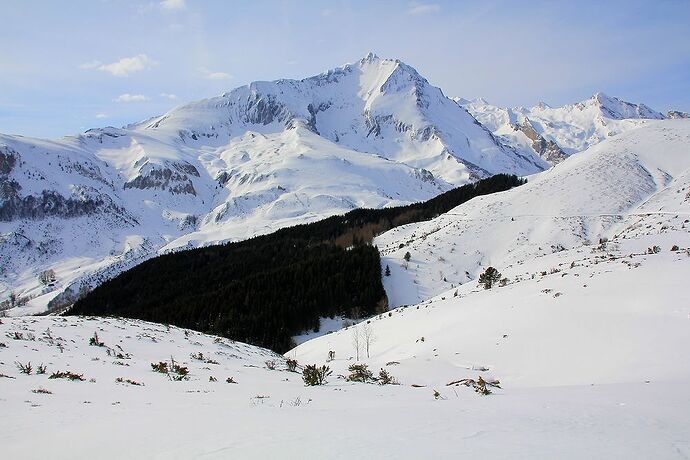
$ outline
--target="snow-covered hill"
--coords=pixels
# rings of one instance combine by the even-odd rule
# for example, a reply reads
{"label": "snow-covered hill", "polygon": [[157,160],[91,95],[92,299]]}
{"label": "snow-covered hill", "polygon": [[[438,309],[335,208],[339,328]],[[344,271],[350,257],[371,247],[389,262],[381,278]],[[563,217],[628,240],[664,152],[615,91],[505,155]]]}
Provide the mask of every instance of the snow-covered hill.
{"label": "snow-covered hill", "polygon": [[[468,282],[474,283],[479,274],[489,265],[499,269],[523,263],[533,258],[584,245],[596,246],[600,239],[626,234],[640,228],[664,231],[669,227],[690,228],[684,221],[690,217],[690,156],[687,151],[690,140],[690,123],[686,120],[665,120],[652,122],[609,139],[575,156],[569,158],[548,171],[530,177],[526,185],[501,193],[476,198],[431,221],[396,228],[378,237],[375,241],[382,253],[382,265],[390,267],[392,275],[383,279],[391,306],[414,304]],[[412,259],[406,264],[402,257],[409,251]]]}
{"label": "snow-covered hill", "polygon": [[[348,366],[357,360],[375,370],[383,368],[422,393],[435,390],[438,398],[458,411],[444,434],[455,450],[445,456],[469,453],[486,458],[684,458],[690,454],[690,363],[688,359],[690,310],[685,282],[690,274],[690,122],[661,120],[616,136],[534,177],[526,185],[498,194],[476,198],[431,221],[394,229],[375,240],[387,254],[381,263],[391,267],[391,276],[384,279],[392,305],[409,304],[341,330],[307,341],[287,354],[301,362],[324,362],[331,350],[337,358],[327,363],[337,373],[348,374]],[[481,412],[462,401],[468,388],[454,381],[479,378],[501,381],[496,412]],[[499,269],[505,281],[486,291],[475,279],[490,264]],[[402,256],[408,250],[412,257],[407,263]],[[475,430],[460,434],[469,425]],[[518,394],[525,398],[516,406]]]}
{"label": "snow-covered hill", "polygon": [[542,103],[530,108],[521,107],[509,108],[497,107],[480,98],[472,101],[456,98],[456,101],[464,107],[499,139],[504,143],[525,154],[535,154],[552,164],[557,164],[571,154],[582,151],[608,138],[645,123],[645,120],[666,118],[661,114],[642,104],[633,104],[601,93],[597,93],[585,101],[554,108]]}
{"label": "snow-covered hill", "polygon": [[[90,286],[161,251],[240,239],[361,207],[383,207],[428,199],[449,188],[498,172],[530,174],[544,169],[548,165],[537,156],[524,155],[499,143],[468,112],[431,85],[411,67],[399,61],[369,56],[357,62],[308,79],[253,83],[214,98],[183,105],[162,116],[122,128],[92,129],[78,136],[51,141],[0,134],[0,298],[7,298],[12,290],[29,304],[13,313],[40,311],[59,293],[63,304]],[[57,274],[57,282],[45,288],[38,283],[39,272],[50,269]]]}

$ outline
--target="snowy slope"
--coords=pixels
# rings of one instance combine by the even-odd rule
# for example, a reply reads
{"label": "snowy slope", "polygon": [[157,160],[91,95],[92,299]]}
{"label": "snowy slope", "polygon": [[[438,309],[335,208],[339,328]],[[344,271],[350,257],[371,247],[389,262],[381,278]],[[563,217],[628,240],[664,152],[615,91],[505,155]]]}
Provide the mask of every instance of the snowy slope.
{"label": "snowy slope", "polygon": [[[122,128],[92,129],[80,135],[51,141],[0,134],[0,301],[14,291],[23,299],[30,299],[27,306],[14,310],[14,314],[42,311],[59,294],[53,305],[68,303],[82,290],[159,252],[245,238],[289,225],[315,220],[358,207],[384,207],[428,199],[456,185],[499,172],[528,174],[543,170],[548,165],[536,156],[526,156],[502,145],[468,113],[403,62],[373,56],[308,79],[253,83],[220,96],[177,107],[165,115]],[[56,271],[57,284],[45,288],[38,283],[37,275],[46,268]]]}
{"label": "snowy slope", "polygon": [[[299,374],[285,371],[285,360],[267,350],[172,327],[136,321],[88,318],[4,318],[0,327],[0,408],[0,439],[3,455],[18,459],[50,456],[55,459],[97,458],[289,458],[458,458],[459,454],[495,458],[681,458],[689,449],[687,414],[689,403],[687,366],[677,359],[687,347],[683,312],[673,313],[665,305],[669,295],[656,296],[662,302],[656,312],[640,310],[633,321],[605,330],[619,316],[615,301],[584,351],[594,350],[604,357],[566,361],[575,352],[552,349],[551,360],[544,360],[534,334],[545,331],[550,344],[570,343],[570,335],[539,327],[538,319],[551,319],[555,328],[567,324],[553,314],[554,309],[576,316],[575,302],[586,289],[560,286],[555,278],[530,287],[527,283],[512,285],[496,292],[471,294],[457,302],[441,301],[392,312],[393,317],[373,321],[377,336],[369,364],[386,367],[402,384],[387,386],[346,382],[336,374],[347,373],[351,329],[307,343],[292,353],[304,364],[325,361],[327,349],[336,350],[336,360],[328,363],[335,372],[324,387],[305,387]],[[649,346],[639,355],[630,354],[620,380],[598,371],[605,357],[616,358],[617,344],[633,327]],[[638,268],[626,273],[644,276],[654,273],[653,261],[681,270],[658,285],[667,293],[687,273],[689,257],[673,263],[668,253],[653,255]],[[445,385],[452,380],[481,374],[501,377],[503,389],[488,397],[477,396],[470,388]],[[533,290],[534,312],[551,316],[527,317],[499,304]],[[189,369],[188,381],[174,381],[151,369],[151,363],[173,360]],[[48,378],[59,370],[83,375],[84,381]],[[591,297],[613,292],[596,278],[592,283]],[[547,286],[566,292],[557,299],[534,290]],[[33,365],[32,375],[22,374],[13,362]],[[506,352],[515,358],[524,344],[523,357],[509,367]],[[534,372],[553,376],[535,384]],[[88,345],[95,332],[104,347]],[[489,372],[466,369],[472,365],[491,367]],[[572,334],[587,324],[568,325]],[[46,366],[46,375],[35,374],[40,364]],[[266,361],[276,361],[276,370],[268,370]],[[385,364],[387,357],[396,357],[399,364]],[[615,340],[597,349],[604,337]],[[555,362],[559,365],[550,371],[545,367]],[[649,334],[662,329],[670,334]],[[635,362],[644,364],[634,371]]]}
{"label": "snowy slope", "polygon": [[613,136],[645,123],[645,120],[666,118],[662,114],[651,109],[643,104],[633,104],[598,92],[587,100],[561,107],[551,107],[544,103],[530,108],[523,107],[505,108],[493,106],[483,99],[471,100],[455,99],[505,144],[513,146],[516,150],[527,153],[536,153],[551,164],[555,164],[572,154],[583,150]]}
{"label": "snowy slope", "polygon": [[[601,238],[610,238],[619,233],[626,233],[642,226],[661,227],[654,219],[679,221],[689,218],[690,156],[687,151],[690,140],[690,124],[685,120],[665,120],[651,122],[605,141],[559,164],[546,172],[530,177],[526,185],[502,193],[476,198],[435,219],[424,223],[396,228],[378,237],[375,241],[382,253],[382,264],[391,268],[392,276],[383,279],[392,306],[417,303],[467,282],[473,282],[486,267],[491,265],[499,269],[566,249],[575,248],[584,244],[596,245]],[[408,250],[412,257],[406,265],[403,257]]]}
{"label": "snowy slope", "polygon": [[[602,251],[588,247],[566,250],[502,270],[512,283],[486,291],[473,282],[447,292],[417,306],[402,307],[358,325],[302,344],[289,354],[304,362],[324,362],[328,349],[336,352],[336,359],[328,364],[337,372],[347,373],[347,366],[354,362],[353,334],[369,326],[373,338],[368,359],[362,345],[360,361],[375,369],[386,368],[405,384],[417,384],[420,393],[438,390],[443,404],[456,405],[457,411],[444,434],[455,448],[454,454],[469,452],[488,458],[683,458],[689,453],[690,425],[687,414],[690,409],[690,366],[686,355],[690,344],[688,325],[690,316],[684,284],[690,273],[690,237],[681,227],[668,231],[612,243]],[[464,401],[468,387],[447,385],[455,380],[480,377],[500,380],[495,412],[477,412]],[[654,245],[661,245],[661,252],[649,255],[637,250]],[[527,397],[519,407],[513,405],[518,394]],[[681,251],[670,251],[671,244],[681,244]],[[475,431],[459,434],[470,425]]]}

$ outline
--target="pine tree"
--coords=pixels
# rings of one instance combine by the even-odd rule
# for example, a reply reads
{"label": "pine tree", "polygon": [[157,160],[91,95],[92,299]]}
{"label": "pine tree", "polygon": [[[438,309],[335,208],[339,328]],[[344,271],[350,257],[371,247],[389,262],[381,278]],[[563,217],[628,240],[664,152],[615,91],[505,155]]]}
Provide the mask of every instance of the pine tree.
{"label": "pine tree", "polygon": [[391,272],[389,267],[390,266],[386,265],[385,274],[386,277],[391,276]]}
{"label": "pine tree", "polygon": [[494,283],[498,282],[501,278],[501,273],[493,267],[489,267],[479,276],[479,283],[483,285],[485,289],[490,289]]}

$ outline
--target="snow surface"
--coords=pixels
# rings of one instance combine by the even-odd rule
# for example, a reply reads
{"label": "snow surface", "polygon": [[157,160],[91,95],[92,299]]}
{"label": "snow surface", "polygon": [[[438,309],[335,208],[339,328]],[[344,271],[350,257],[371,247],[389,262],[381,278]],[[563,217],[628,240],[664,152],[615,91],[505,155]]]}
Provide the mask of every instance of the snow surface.
{"label": "snow surface", "polygon": [[[285,358],[252,346],[163,325],[119,319],[40,317],[3,318],[0,330],[0,400],[0,446],[8,458],[59,458],[310,458],[572,458],[681,459],[690,457],[690,306],[685,284],[690,274],[690,122],[664,120],[619,135],[505,193],[477,198],[434,220],[391,231],[377,240],[381,248],[404,241],[413,256],[406,271],[394,251],[387,255],[393,275],[385,280],[389,295],[418,287],[426,299],[303,343],[285,355],[302,364],[327,364],[334,372],[324,387],[304,387],[299,374],[286,371]],[[355,362],[354,333],[360,336],[360,360],[375,372],[385,367],[401,384],[389,386],[347,382],[348,366]],[[150,363],[173,360],[190,368],[190,380],[177,382],[151,370]],[[467,387],[448,384],[461,378],[499,379],[503,388],[481,397]],[[450,287],[434,280],[436,267],[457,272],[473,263],[472,281]],[[473,277],[490,262],[509,280],[504,287],[481,288]],[[46,375],[23,375],[13,362],[47,365]],[[85,381],[50,380],[47,376],[60,369],[84,374]],[[95,332],[106,347],[88,345]],[[363,337],[365,329],[371,331],[368,357]],[[145,384],[141,386],[115,381],[119,377]],[[192,358],[199,352],[216,364]],[[275,360],[276,370],[268,370],[266,362]]]}
{"label": "snow surface", "polygon": [[[651,122],[602,142],[542,173],[529,177],[527,184],[508,191],[476,198],[430,221],[396,228],[376,238],[375,243],[382,253],[382,266],[390,266],[391,276],[383,279],[391,306],[415,304],[437,295],[449,289],[475,280],[487,266],[501,268],[521,264],[530,259],[583,245],[596,245],[600,239],[628,233],[639,227],[660,232],[662,227],[690,227],[682,222],[690,217],[690,153],[690,124],[685,120],[665,120]],[[409,250],[411,261],[406,264],[402,256]]]}

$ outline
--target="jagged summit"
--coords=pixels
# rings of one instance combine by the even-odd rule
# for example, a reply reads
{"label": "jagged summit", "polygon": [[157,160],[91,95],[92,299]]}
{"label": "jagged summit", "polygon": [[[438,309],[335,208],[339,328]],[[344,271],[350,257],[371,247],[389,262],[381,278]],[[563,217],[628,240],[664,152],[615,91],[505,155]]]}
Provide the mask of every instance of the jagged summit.
{"label": "jagged summit", "polygon": [[561,161],[567,156],[585,149],[605,139],[645,123],[645,120],[666,118],[661,114],[643,104],[635,104],[598,92],[588,99],[559,107],[553,107],[543,102],[531,107],[502,108],[488,104],[485,100],[457,101],[463,106],[502,142],[526,154],[535,154],[552,165]]}

